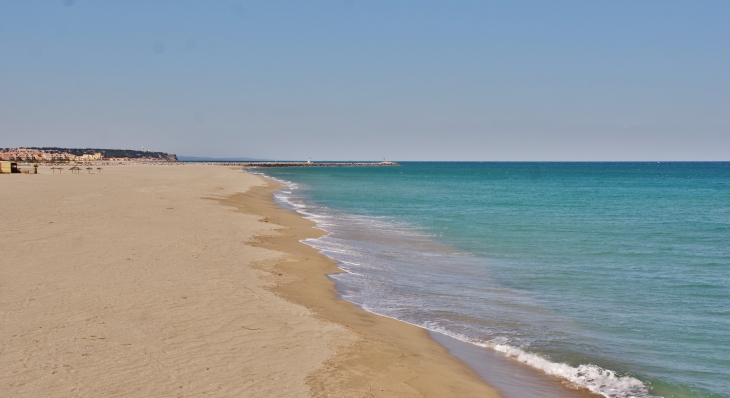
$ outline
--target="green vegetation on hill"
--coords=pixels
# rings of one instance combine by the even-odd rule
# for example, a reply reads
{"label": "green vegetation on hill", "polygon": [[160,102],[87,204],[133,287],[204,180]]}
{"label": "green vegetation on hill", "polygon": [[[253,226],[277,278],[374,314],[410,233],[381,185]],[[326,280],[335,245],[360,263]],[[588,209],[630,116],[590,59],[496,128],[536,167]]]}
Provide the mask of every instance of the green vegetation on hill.
{"label": "green vegetation on hill", "polygon": [[166,161],[178,161],[176,154],[171,153],[144,151],[125,149],[109,149],[87,148],[69,148],[47,147],[27,147],[30,149],[36,149],[51,153],[68,153],[77,156],[88,154],[101,153],[104,158],[154,159]]}

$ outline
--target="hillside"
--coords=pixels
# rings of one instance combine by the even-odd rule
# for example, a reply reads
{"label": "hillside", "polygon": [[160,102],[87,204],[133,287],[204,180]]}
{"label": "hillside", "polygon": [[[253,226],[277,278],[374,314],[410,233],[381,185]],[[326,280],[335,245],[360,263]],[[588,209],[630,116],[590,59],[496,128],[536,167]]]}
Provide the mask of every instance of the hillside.
{"label": "hillside", "polygon": [[67,153],[76,156],[81,156],[86,154],[91,155],[97,153],[101,153],[104,158],[118,158],[141,159],[149,159],[165,161],[176,161],[178,160],[176,155],[172,153],[145,151],[126,149],[110,149],[88,148],[70,148],[48,147],[28,147],[28,149],[33,149],[52,154],[55,153]]}

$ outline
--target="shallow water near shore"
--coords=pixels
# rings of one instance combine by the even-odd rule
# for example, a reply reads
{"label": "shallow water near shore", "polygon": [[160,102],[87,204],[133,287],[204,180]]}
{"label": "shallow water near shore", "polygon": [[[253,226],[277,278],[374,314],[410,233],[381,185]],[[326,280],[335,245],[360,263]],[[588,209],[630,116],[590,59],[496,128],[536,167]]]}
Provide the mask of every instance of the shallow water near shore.
{"label": "shallow water near shore", "polygon": [[254,171],[285,181],[289,187],[277,193],[277,200],[310,218],[331,234],[306,242],[338,261],[345,273],[333,275],[342,297],[369,311],[396,318],[489,350],[607,397],[728,397],[730,370],[730,163],[405,163],[399,167],[365,168],[258,169]]}

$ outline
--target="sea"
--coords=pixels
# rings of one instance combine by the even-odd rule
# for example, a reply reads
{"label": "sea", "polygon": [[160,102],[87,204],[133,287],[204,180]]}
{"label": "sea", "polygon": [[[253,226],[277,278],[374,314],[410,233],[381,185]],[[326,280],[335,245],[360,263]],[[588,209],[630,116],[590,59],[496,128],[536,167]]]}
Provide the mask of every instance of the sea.
{"label": "sea", "polygon": [[410,323],[459,342],[464,361],[478,369],[468,352],[479,349],[608,398],[649,397],[730,397],[730,162],[404,162],[394,167],[261,168],[252,170],[283,182],[287,186],[276,193],[276,201],[312,220],[329,235],[303,241],[337,261],[343,272],[331,275],[341,297],[368,311]]}

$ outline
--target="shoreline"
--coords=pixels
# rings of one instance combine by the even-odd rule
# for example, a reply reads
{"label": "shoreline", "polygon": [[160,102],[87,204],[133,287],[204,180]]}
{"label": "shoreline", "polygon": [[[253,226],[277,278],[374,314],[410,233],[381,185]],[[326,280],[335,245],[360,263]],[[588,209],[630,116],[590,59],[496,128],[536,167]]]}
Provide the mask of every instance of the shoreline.
{"label": "shoreline", "polygon": [[425,329],[363,310],[350,302],[337,298],[335,284],[326,275],[342,272],[333,260],[300,241],[303,239],[321,237],[325,232],[316,228],[316,224],[293,211],[282,208],[273,199],[274,192],[284,186],[267,178],[256,176],[267,182],[266,186],[255,187],[247,192],[219,200],[220,204],[234,207],[247,214],[256,214],[268,222],[282,227],[276,234],[260,235],[252,245],[286,253],[288,257],[272,267],[277,275],[292,275],[290,280],[274,285],[271,289],[285,299],[308,308],[320,319],[340,325],[357,336],[356,342],[339,347],[336,354],[325,362],[325,366],[307,377],[307,384],[311,387],[314,396],[326,396],[329,391],[339,391],[345,396],[367,392],[369,396],[430,397],[456,396],[463,397],[502,397],[499,392],[486,383],[476,372],[459,359],[449,354],[447,349],[431,338]]}
{"label": "shoreline", "polygon": [[0,320],[4,326],[0,333],[0,386],[13,396],[191,396],[214,395],[237,396],[504,397],[478,367],[459,357],[457,349],[433,336],[423,328],[366,311],[338,297],[335,283],[327,275],[343,272],[332,259],[300,241],[325,235],[314,222],[275,203],[274,192],[282,186],[272,180],[237,169],[203,166],[184,168],[119,166],[88,174],[54,174],[42,166],[39,174],[1,177],[4,229],[0,234],[0,247],[5,255],[0,260]]}
{"label": "shoreline", "polygon": [[[395,321],[423,332],[432,340],[448,351],[447,355],[451,356],[476,373],[479,378],[492,389],[498,388],[498,394],[505,398],[596,398],[604,396],[593,393],[584,387],[575,386],[564,380],[547,374],[537,369],[508,357],[488,348],[478,346],[435,331],[397,319],[368,311],[340,297],[336,280],[327,277],[333,286],[331,296],[352,305],[354,311],[362,311],[377,317]],[[274,192],[287,185],[282,182],[259,173],[253,174],[262,177],[275,187],[268,194],[276,207],[286,212],[291,212],[312,224],[311,228],[324,232],[300,236],[301,240],[308,238],[318,238],[329,233],[317,227],[316,223],[306,218],[294,209],[282,207],[274,197]],[[345,272],[337,266],[337,260],[320,253],[311,246],[301,242],[333,265],[332,272],[326,272],[327,275]],[[299,303],[296,299],[287,298],[293,301]],[[338,322],[337,316],[334,321]]]}

